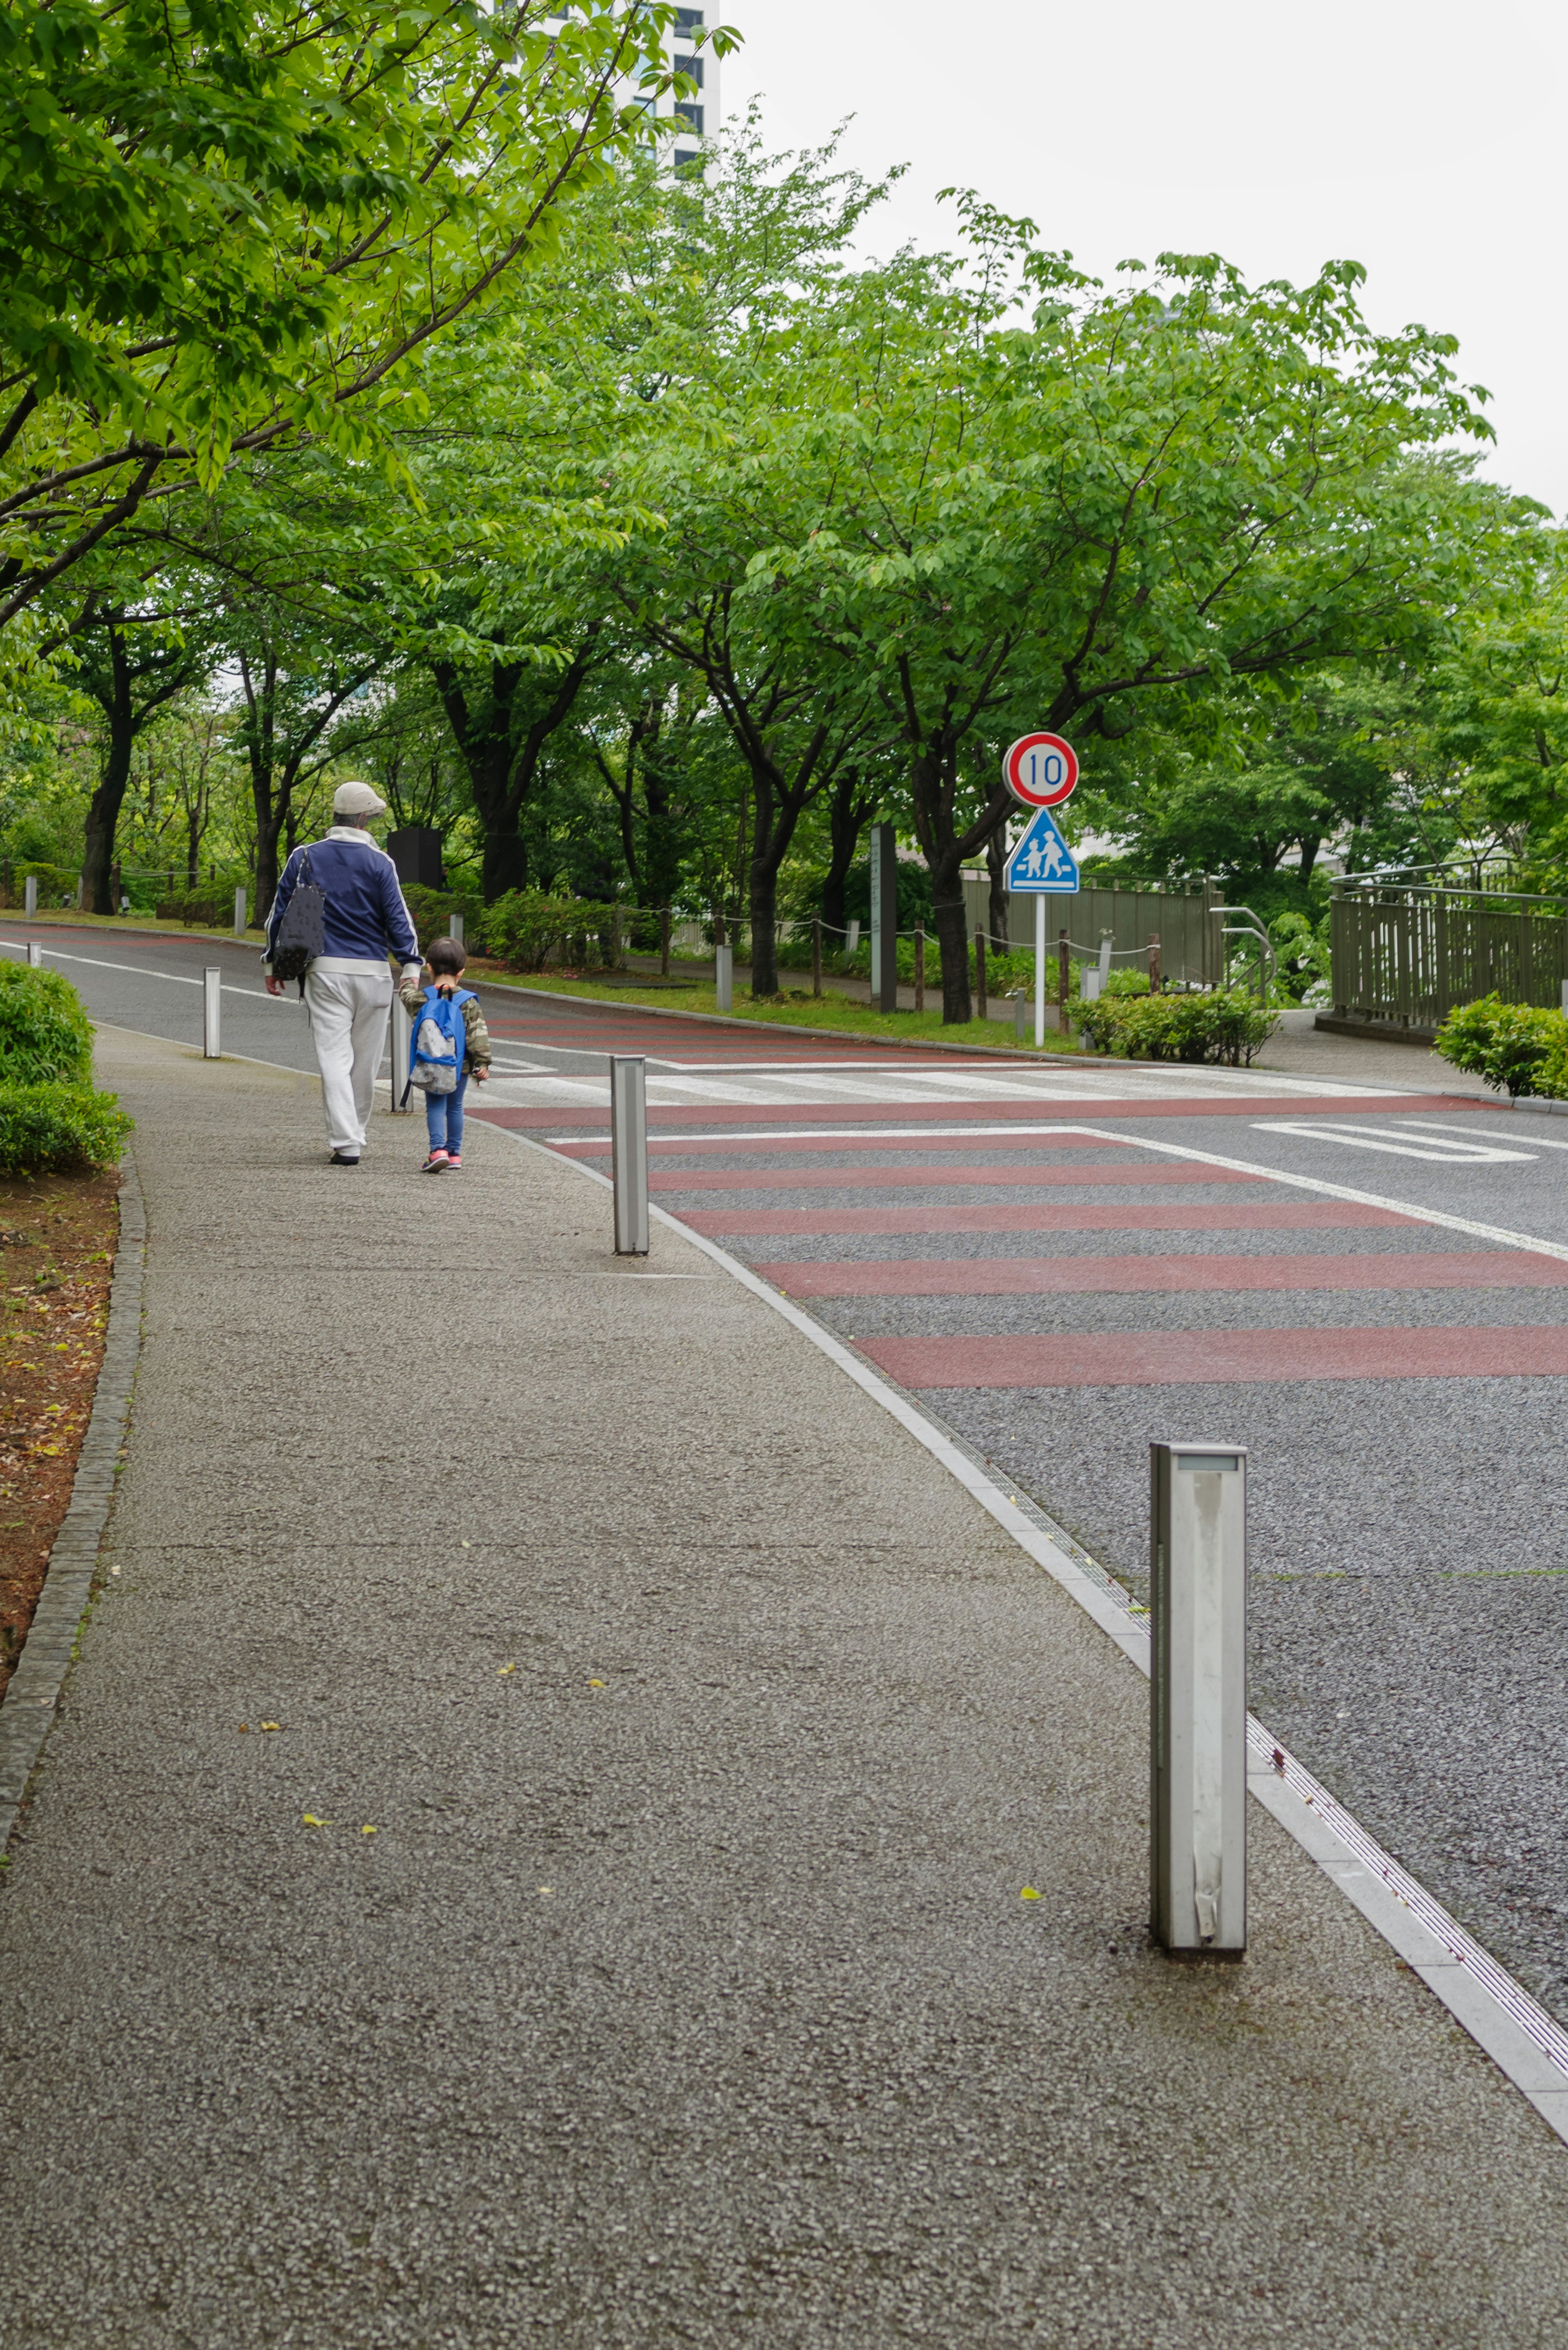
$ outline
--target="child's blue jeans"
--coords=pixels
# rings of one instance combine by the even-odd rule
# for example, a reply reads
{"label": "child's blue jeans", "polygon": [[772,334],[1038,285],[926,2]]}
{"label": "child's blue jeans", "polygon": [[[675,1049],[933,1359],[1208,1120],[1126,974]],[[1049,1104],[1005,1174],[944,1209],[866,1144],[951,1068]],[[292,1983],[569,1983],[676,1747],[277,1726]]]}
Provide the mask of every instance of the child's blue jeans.
{"label": "child's blue jeans", "polygon": [[448,1094],[426,1093],[426,1105],[428,1139],[431,1150],[444,1149],[453,1155],[461,1154],[463,1128],[463,1098],[468,1079],[466,1072],[460,1076],[455,1088]]}

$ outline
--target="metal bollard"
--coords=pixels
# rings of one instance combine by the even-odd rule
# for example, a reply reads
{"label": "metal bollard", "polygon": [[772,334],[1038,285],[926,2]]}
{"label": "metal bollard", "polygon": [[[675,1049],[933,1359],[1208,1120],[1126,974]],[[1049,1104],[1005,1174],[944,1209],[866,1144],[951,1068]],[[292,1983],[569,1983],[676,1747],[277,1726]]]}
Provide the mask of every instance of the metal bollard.
{"label": "metal bollard", "polygon": [[31,940],[26,942],[26,959],[28,966],[36,969],[43,967],[43,949],[41,941]]}
{"label": "metal bollard", "polygon": [[461,947],[464,946],[465,917],[462,911],[454,911],[450,918],[449,934],[454,942]]}
{"label": "metal bollard", "polygon": [[213,1059],[221,1058],[221,994],[222,974],[221,968],[205,968],[203,972],[203,1058]]}
{"label": "metal bollard", "polygon": [[621,1255],[648,1255],[649,1249],[649,1232],[645,1057],[639,1056],[610,1056],[610,1086],[615,1251]]}
{"label": "metal bollard", "polygon": [[398,995],[394,994],[391,1011],[390,1032],[390,1109],[392,1114],[410,1114],[410,1102],[403,1099],[410,1066],[412,1035],[410,1014]]}
{"label": "metal bollard", "polygon": [[38,882],[36,874],[29,874],[25,879],[25,917],[29,920],[36,918],[37,908]]}
{"label": "metal bollard", "polygon": [[1155,1443],[1151,1447],[1151,1929],[1168,1950],[1237,1955],[1246,1949],[1246,1814],[1245,1448]]}
{"label": "metal bollard", "polygon": [[727,943],[718,943],[715,948],[715,979],[717,1000],[717,1010],[722,1014],[730,1014],[732,1008],[732,987],[733,949]]}
{"label": "metal bollard", "polygon": [[234,930],[235,938],[243,940],[246,932],[248,919],[248,894],[245,886],[236,886],[234,900]]}

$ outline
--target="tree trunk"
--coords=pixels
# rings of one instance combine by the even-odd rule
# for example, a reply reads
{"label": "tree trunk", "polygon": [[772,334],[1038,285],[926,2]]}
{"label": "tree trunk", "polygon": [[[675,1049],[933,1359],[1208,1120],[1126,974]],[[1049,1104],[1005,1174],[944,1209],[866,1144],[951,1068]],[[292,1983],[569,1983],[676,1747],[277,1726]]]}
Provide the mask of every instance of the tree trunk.
{"label": "tree trunk", "polygon": [[555,692],[533,724],[519,734],[518,696],[527,674],[524,663],[492,661],[487,695],[478,707],[471,703],[454,663],[434,662],[431,671],[468,773],[476,812],[483,832],[482,886],[487,904],[512,889],[528,887],[528,851],[518,829],[521,814],[532,793],[545,744],[569,715],[593,661],[599,629],[594,623],[570,665],[559,676]]}
{"label": "tree trunk", "polygon": [[933,921],[939,942],[942,986],[942,1019],[944,1024],[967,1024],[972,1017],[970,975],[968,931],[960,861],[956,855],[933,872]]}
{"label": "tree trunk", "polygon": [[83,898],[92,912],[101,915],[113,914],[112,872],[118,820],[130,778],[136,728],[123,634],[112,620],[107,626],[112,690],[107,702],[108,749],[101,780],[89,806],[85,827]]}
{"label": "tree trunk", "polygon": [[865,792],[863,776],[852,767],[836,779],[829,805],[830,861],[822,893],[821,909],[825,929],[843,936],[846,931],[845,901],[846,882],[867,826],[877,806],[879,794]]}
{"label": "tree trunk", "polygon": [[777,862],[773,857],[753,857],[749,879],[752,966],[752,993],[753,1000],[774,997],[779,993],[776,934]]}
{"label": "tree trunk", "polygon": [[487,905],[514,889],[526,889],[529,879],[527,847],[513,823],[512,828],[485,827],[482,868],[482,892]]}
{"label": "tree trunk", "polygon": [[1009,938],[1008,915],[1008,894],[1006,890],[1007,850],[1005,829],[998,829],[985,844],[989,882],[988,919],[990,940],[1002,951],[1007,951]]}

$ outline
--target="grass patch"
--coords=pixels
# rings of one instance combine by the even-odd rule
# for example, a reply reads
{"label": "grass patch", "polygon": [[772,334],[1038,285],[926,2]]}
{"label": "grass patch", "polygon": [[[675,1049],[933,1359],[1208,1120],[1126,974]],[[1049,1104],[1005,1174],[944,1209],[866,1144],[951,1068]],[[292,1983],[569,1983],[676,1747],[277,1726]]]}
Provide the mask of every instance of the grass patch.
{"label": "grass patch", "polygon": [[[939,1010],[887,1014],[847,997],[828,993],[817,999],[804,992],[758,1003],[736,992],[732,1016],[760,1024],[780,1024],[867,1038],[981,1045],[998,1051],[1034,1054],[1033,1041],[1019,1046],[1000,1024],[974,1019],[967,1028],[943,1024]],[[521,975],[494,968],[475,959],[469,965],[468,977],[491,984],[604,1003],[642,1004],[672,1011],[713,1014],[719,1009],[713,983],[695,982],[684,987],[621,985],[572,978],[556,972]],[[1048,1030],[1043,1053],[1080,1056],[1076,1041]]]}

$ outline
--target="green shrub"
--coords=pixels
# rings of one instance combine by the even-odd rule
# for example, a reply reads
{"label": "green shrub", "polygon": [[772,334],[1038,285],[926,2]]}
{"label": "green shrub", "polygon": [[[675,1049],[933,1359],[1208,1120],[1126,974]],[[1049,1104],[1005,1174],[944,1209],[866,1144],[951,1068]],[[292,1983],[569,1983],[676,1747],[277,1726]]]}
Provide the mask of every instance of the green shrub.
{"label": "green shrub", "polygon": [[32,858],[13,865],[10,895],[17,907],[25,903],[25,884],[29,876],[36,879],[39,907],[58,908],[63,905],[75,905],[78,878],[77,871]]}
{"label": "green shrub", "polygon": [[1229,989],[1205,993],[1106,995],[1084,1008],[1080,1015],[1085,1039],[1101,1052],[1147,1059],[1248,1066],[1275,1028],[1277,1015],[1242,989]]}
{"label": "green shrub", "polygon": [[26,1085],[0,1082],[0,1174],[30,1174],[63,1170],[85,1165],[109,1166],[116,1162],[134,1122],[119,1108],[117,1096],[81,1085],[49,1083]]}
{"label": "green shrub", "polygon": [[483,920],[483,911],[461,892],[437,890],[415,884],[404,884],[401,891],[416,931],[421,954],[435,938],[449,935],[452,915],[463,914],[470,933],[476,933]]}
{"label": "green shrub", "polygon": [[473,941],[512,968],[528,972],[542,972],[550,960],[607,959],[613,926],[619,909],[611,903],[554,898],[537,890],[513,890],[484,910],[481,934]]}
{"label": "green shrub", "polygon": [[1450,1012],[1437,1034],[1436,1051],[1457,1068],[1481,1075],[1488,1087],[1507,1091],[1511,1100],[1522,1095],[1568,1099],[1568,1023],[1562,1012],[1544,1007],[1506,1003],[1496,993]]}
{"label": "green shrub", "polygon": [[88,1084],[91,1077],[92,1028],[75,987],[58,971],[0,962],[0,1085],[32,1086],[50,1082]]}
{"label": "green shrub", "polygon": [[154,910],[159,920],[177,920],[186,925],[229,929],[233,925],[234,891],[241,884],[237,876],[233,881],[202,884],[192,889],[167,891],[157,899]]}

